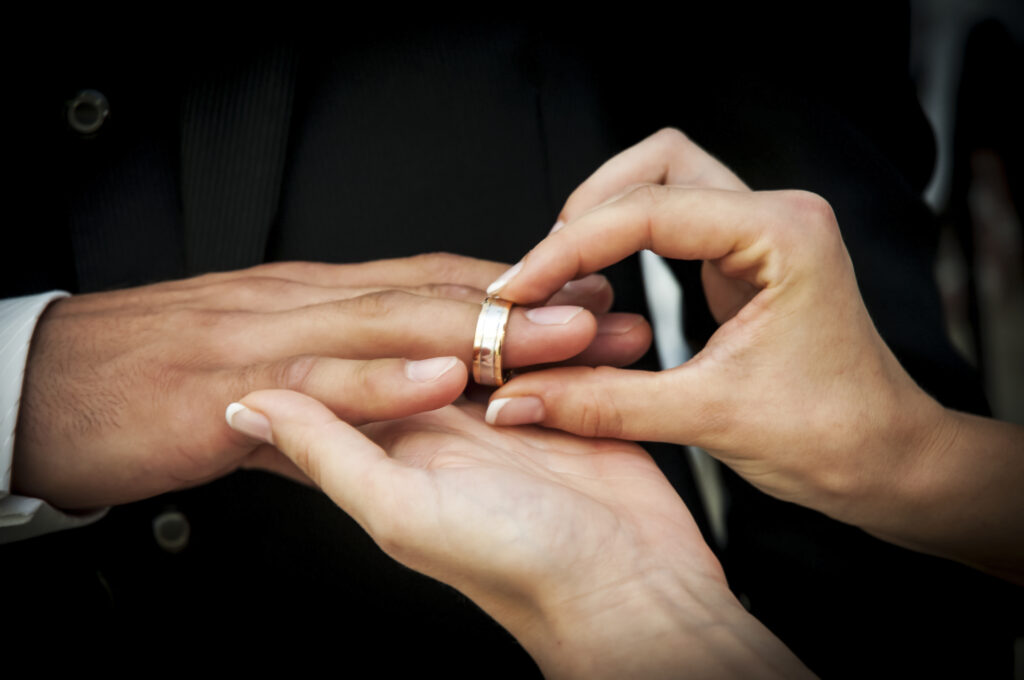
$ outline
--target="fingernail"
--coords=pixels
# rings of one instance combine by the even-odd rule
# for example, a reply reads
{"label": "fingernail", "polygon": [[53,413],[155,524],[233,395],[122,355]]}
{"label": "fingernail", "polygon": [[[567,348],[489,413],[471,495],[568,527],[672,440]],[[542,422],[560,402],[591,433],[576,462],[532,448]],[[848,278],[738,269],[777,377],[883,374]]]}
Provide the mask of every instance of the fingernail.
{"label": "fingernail", "polygon": [[488,295],[492,295],[503,287],[522,269],[523,264],[522,260],[509,269],[491,284],[487,287],[486,291]]}
{"label": "fingernail", "polygon": [[258,440],[271,443],[273,438],[270,421],[263,415],[249,409],[240,403],[235,402],[228,405],[225,415],[226,421],[231,428],[241,433]]}
{"label": "fingernail", "polygon": [[533,323],[540,325],[565,325],[583,310],[583,307],[577,306],[551,306],[549,307],[541,307],[529,309],[525,312],[525,316]]}
{"label": "fingernail", "polygon": [[638,327],[643,322],[639,319],[631,316],[607,316],[598,318],[597,335],[622,335],[627,333]]}
{"label": "fingernail", "polygon": [[580,279],[568,282],[561,288],[565,292],[577,295],[594,293],[610,285],[606,278],[602,275],[598,274],[591,274]]}
{"label": "fingernail", "polygon": [[559,219],[553,226],[550,231],[549,236],[557,232],[562,229],[565,225],[564,221]]}
{"label": "fingernail", "polygon": [[532,396],[495,399],[489,403],[485,416],[486,422],[493,425],[518,425],[536,423],[543,421],[545,414],[544,404],[540,398]]}
{"label": "fingernail", "polygon": [[460,361],[455,357],[439,357],[424,360],[412,361],[406,361],[405,368],[406,375],[409,380],[415,382],[429,382],[435,380],[455,366]]}

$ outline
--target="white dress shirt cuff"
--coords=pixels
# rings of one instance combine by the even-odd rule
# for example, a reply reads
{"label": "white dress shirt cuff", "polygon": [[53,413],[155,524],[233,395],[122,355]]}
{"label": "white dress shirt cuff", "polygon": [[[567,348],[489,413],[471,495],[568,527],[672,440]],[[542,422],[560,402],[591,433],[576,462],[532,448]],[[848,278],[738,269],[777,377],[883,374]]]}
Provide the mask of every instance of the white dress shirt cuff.
{"label": "white dress shirt cuff", "polygon": [[0,301],[0,544],[91,523],[102,517],[107,511],[103,510],[80,514],[67,514],[38,499],[10,494],[15,432],[22,387],[29,347],[37,321],[50,302],[69,295],[61,290]]}

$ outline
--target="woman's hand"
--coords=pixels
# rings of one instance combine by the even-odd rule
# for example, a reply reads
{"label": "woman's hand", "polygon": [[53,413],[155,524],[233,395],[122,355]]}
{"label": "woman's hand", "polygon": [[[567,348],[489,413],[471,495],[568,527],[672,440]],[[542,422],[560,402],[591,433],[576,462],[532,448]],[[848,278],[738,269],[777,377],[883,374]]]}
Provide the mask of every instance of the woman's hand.
{"label": "woman's hand", "polygon": [[[606,368],[559,368],[518,377],[493,394],[487,420],[497,424],[539,423],[584,435],[693,444],[705,448],[759,488],[779,498],[811,507],[902,545],[959,559],[1001,574],[1024,573],[1022,485],[1024,465],[1019,429],[948,412],[915,385],[878,335],[865,308],[833,213],[825,199],[800,191],[750,192],[714,159],[677,133],[660,133],[608,162],[574,194],[565,208],[568,220],[488,290],[524,305],[543,298],[570,280],[595,272],[644,247],[666,257],[704,260],[703,278],[712,312],[721,324],[704,349],[683,366],[657,374]],[[618,192],[623,182],[649,181]],[[687,186],[659,184],[675,178]]]}
{"label": "woman's hand", "polygon": [[[316,397],[347,418],[393,418],[440,407],[460,395],[466,378],[440,364],[408,364],[398,359],[368,364],[364,361],[397,357],[414,360],[452,354],[464,363],[471,361],[473,335],[485,284],[505,268],[502,264],[438,254],[352,265],[279,263],[125,290],[72,297],[54,303],[41,318],[32,341],[19,414],[12,480],[13,490],[71,510],[123,503],[210,480],[242,466],[257,466],[300,477],[288,460],[273,452],[256,453],[215,415],[226,403],[252,390],[278,387],[298,390]],[[510,319],[505,357],[507,367],[562,361],[630,363],[645,351],[650,338],[648,325],[636,315],[606,314],[613,293],[606,280],[598,275],[557,293],[542,310],[516,310]],[[358,404],[343,399],[353,390],[363,396]]]}
{"label": "woman's hand", "polygon": [[787,649],[742,609],[728,590],[720,566],[705,543],[681,499],[643,449],[624,441],[585,439],[541,428],[492,428],[483,422],[483,407],[466,402],[404,419],[352,428],[311,397],[277,389],[250,394],[228,412],[257,440],[273,443],[372,535],[385,551],[400,562],[458,588],[513,633],[537,661],[547,677],[675,677],[684,669],[692,676],[792,676],[807,672]]}

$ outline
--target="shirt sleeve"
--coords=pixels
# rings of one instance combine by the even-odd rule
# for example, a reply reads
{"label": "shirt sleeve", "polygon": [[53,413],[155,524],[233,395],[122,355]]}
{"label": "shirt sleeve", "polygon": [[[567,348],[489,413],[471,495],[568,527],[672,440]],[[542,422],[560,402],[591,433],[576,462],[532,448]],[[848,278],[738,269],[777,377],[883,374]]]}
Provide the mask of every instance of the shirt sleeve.
{"label": "shirt sleeve", "polygon": [[102,517],[107,510],[78,514],[64,513],[40,499],[10,494],[16,422],[29,347],[36,324],[46,307],[53,301],[69,295],[61,290],[0,301],[0,544],[88,524]]}

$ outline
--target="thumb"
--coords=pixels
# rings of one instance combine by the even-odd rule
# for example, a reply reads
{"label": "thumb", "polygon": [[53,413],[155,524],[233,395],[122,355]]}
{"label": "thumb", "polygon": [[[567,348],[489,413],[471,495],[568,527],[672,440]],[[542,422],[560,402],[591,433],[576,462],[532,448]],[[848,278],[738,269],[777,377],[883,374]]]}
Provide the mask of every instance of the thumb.
{"label": "thumb", "polygon": [[367,529],[372,521],[373,509],[387,503],[392,485],[401,474],[402,468],[391,460],[384,451],[352,426],[336,417],[330,409],[309,396],[286,390],[265,390],[252,393],[228,407],[226,416],[231,427],[248,436],[273,445],[283,453],[336,503]]}
{"label": "thumb", "polygon": [[588,437],[605,437],[631,440],[688,443],[699,435],[703,412],[708,408],[696,405],[696,391],[688,387],[693,381],[693,370],[682,367],[661,373],[603,367],[571,367],[538,371],[516,377],[493,394],[485,418],[491,425],[515,425],[535,423]]}

